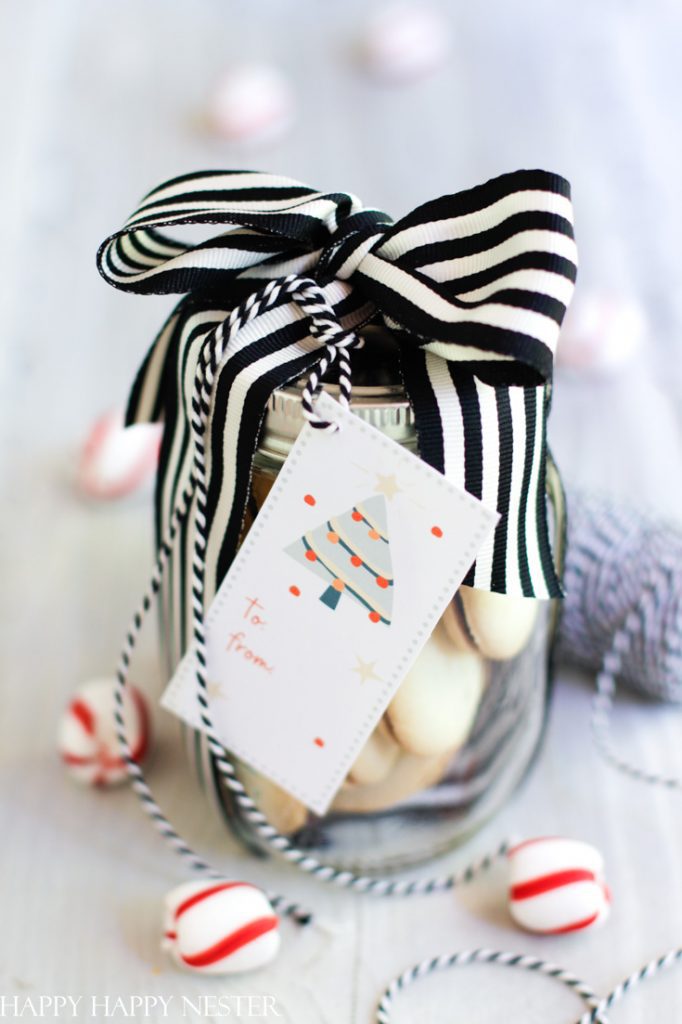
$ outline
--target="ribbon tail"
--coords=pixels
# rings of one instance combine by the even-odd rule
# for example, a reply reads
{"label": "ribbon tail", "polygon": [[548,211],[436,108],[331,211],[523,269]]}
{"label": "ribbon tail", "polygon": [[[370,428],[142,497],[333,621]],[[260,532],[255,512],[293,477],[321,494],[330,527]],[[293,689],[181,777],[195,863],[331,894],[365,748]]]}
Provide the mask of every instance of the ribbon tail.
{"label": "ribbon tail", "polygon": [[143,423],[160,423],[164,417],[164,397],[169,372],[173,372],[173,361],[170,354],[177,340],[177,331],[183,320],[182,312],[187,303],[187,299],[183,299],[172,312],[155,338],[137,372],[128,396],[125,412],[125,426]]}
{"label": "ribbon tail", "polygon": [[427,351],[407,345],[400,351],[405,386],[414,410],[421,457],[449,479],[501,514],[499,524],[465,577],[464,584],[481,589],[523,597],[548,598],[561,597],[562,589],[552,556],[545,489],[547,453],[546,432],[548,389],[543,386],[531,387],[485,384],[464,364],[453,363]]}

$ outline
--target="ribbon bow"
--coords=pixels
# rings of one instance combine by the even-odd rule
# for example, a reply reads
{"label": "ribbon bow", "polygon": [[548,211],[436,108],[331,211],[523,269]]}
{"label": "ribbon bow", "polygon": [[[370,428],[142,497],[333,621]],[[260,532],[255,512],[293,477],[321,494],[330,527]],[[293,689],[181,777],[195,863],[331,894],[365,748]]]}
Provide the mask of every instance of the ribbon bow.
{"label": "ribbon bow", "polygon": [[[545,171],[517,171],[470,190],[428,202],[397,222],[346,193],[321,193],[290,179],[255,172],[209,171],[178,177],[149,192],[121,230],[106,240],[98,252],[98,268],[110,285],[140,293],[186,293],[156,338],[136,378],[129,401],[128,422],[165,420],[157,493],[157,533],[161,536],[191,471],[191,393],[201,351],[210,333],[222,330],[239,303],[248,313],[216,369],[209,421],[206,588],[210,600],[236,553],[249,491],[252,459],[267,401],[275,389],[313,369],[324,356],[324,342],[311,328],[312,320],[285,288],[265,307],[250,307],[251,296],[270,282],[292,277],[312,279],[345,333],[381,321],[398,339],[404,384],[414,410],[421,457],[500,513],[499,525],[464,581],[479,588],[527,597],[555,597],[562,593],[552,560],[545,504],[546,426],[553,357],[562,320],[573,291],[577,265],[568,182]],[[197,245],[180,242],[167,233],[184,225],[215,225],[223,230]],[[189,549],[185,537],[174,570],[186,606],[192,605],[182,559]]]}

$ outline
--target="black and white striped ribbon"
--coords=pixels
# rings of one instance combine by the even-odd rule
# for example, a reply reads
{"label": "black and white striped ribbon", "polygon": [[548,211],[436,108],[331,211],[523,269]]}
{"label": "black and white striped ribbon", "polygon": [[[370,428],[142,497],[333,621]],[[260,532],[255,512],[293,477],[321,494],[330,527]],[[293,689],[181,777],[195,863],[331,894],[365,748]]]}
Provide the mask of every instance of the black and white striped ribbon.
{"label": "black and white striped ribbon", "polygon": [[[484,589],[535,597],[557,597],[561,592],[550,554],[544,490],[546,418],[553,357],[561,321],[573,290],[577,265],[568,182],[544,171],[520,171],[423,205],[397,223],[346,193],[322,193],[291,180],[261,173],[216,171],[186,175],[163,184],[148,194],[123,228],[102,245],[97,260],[105,279],[119,288],[146,293],[187,292],[151,348],[132,389],[127,421],[164,420],[165,426],[157,494],[157,529],[160,537],[188,480],[190,457],[189,405],[198,350],[230,310],[268,282],[292,275],[314,277],[343,332],[353,332],[372,321],[385,323],[400,340],[404,384],[414,407],[421,457],[501,512],[500,525],[464,581]],[[286,297],[245,326],[218,368],[207,453],[207,599],[211,598],[234,557],[248,495],[251,463],[267,399],[274,389],[332,359],[321,338],[309,334],[309,321],[294,301]],[[171,569],[173,592],[183,609],[191,605],[190,583],[181,563],[192,542],[183,528],[179,554]],[[170,231],[195,224],[221,225],[221,232],[194,246],[175,240]],[[178,628],[187,635],[187,623],[178,621]]]}

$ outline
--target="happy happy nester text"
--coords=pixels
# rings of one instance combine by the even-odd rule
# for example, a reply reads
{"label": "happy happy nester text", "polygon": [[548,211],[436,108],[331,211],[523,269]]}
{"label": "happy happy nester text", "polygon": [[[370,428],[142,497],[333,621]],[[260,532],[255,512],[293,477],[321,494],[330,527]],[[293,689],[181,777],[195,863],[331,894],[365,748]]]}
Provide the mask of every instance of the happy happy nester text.
{"label": "happy happy nester text", "polygon": [[282,1017],[274,997],[267,995],[209,995],[194,997],[161,996],[157,995],[102,996],[28,995],[0,995],[0,1018],[14,1019],[29,1018],[55,1018],[90,1019],[95,1017],[126,1019],[185,1017],[195,1015],[210,1018],[251,1018]]}

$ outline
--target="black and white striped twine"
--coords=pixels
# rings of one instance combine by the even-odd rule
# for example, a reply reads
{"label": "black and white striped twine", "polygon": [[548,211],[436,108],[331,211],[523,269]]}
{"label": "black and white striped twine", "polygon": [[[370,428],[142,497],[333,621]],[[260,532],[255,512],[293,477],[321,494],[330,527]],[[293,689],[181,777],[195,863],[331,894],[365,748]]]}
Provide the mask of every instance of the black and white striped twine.
{"label": "black and white striped twine", "polygon": [[608,1010],[617,1003],[633,989],[643,982],[676,965],[682,963],[682,948],[676,948],[669,951],[640,968],[615,987],[609,995],[603,999],[595,1009],[581,1018],[578,1024],[594,1024],[598,1021],[605,1022],[604,1012]]}
{"label": "black and white striped twine", "polygon": [[391,1024],[393,1006],[399,993],[417,981],[429,975],[449,968],[468,965],[474,963],[495,964],[542,974],[559,981],[584,1000],[590,1010],[586,1018],[581,1018],[581,1024],[587,1020],[607,1024],[606,1019],[601,1013],[602,1002],[590,987],[571,973],[556,965],[533,956],[485,949],[477,949],[447,954],[424,960],[403,972],[392,981],[383,993],[376,1010],[376,1024]]}
{"label": "black and white striped twine", "polygon": [[424,960],[403,972],[389,984],[378,1003],[375,1018],[376,1024],[392,1024],[392,1011],[399,993],[424,977],[452,967],[465,966],[473,963],[496,964],[542,974],[560,982],[584,1000],[590,1009],[580,1017],[576,1024],[608,1024],[607,1012],[638,985],[671,967],[682,962],[682,948],[673,949],[636,971],[614,988],[610,994],[602,998],[596,996],[592,988],[569,972],[559,966],[530,955],[481,949],[452,953]]}

